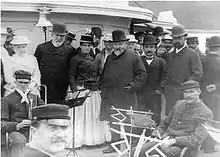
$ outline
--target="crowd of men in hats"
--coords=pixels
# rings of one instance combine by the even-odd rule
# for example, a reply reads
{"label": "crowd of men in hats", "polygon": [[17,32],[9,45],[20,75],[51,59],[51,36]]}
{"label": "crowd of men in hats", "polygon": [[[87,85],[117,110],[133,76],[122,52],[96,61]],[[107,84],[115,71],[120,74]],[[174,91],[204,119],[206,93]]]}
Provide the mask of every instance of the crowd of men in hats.
{"label": "crowd of men in hats", "polygon": [[[25,36],[15,37],[10,33],[12,48],[7,51],[5,45],[8,41],[4,42],[9,33],[2,28],[1,36],[2,40],[1,47],[1,90],[2,100],[1,107],[2,137],[1,147],[3,151],[7,149],[5,135],[9,132],[9,141],[13,157],[19,154],[23,157],[37,154],[39,156],[54,156],[58,153],[64,151],[68,141],[68,131],[70,124],[69,118],[75,120],[75,126],[76,132],[74,137],[80,145],[94,145],[106,142],[101,122],[109,122],[111,128],[120,129],[115,125],[111,125],[113,120],[111,116],[114,112],[111,107],[127,109],[131,106],[136,110],[149,111],[153,112],[152,118],[157,124],[161,137],[165,142],[160,149],[168,156],[174,157],[179,155],[183,147],[197,148],[204,143],[203,147],[206,152],[213,152],[215,143],[211,139],[196,117],[203,117],[220,121],[218,113],[220,100],[220,71],[219,67],[220,61],[220,37],[216,36],[211,37],[208,41],[206,55],[198,49],[198,37],[189,37],[183,25],[173,26],[171,34],[165,34],[162,27],[156,27],[153,33],[137,32],[133,35],[126,35],[123,30],[117,30],[103,36],[101,28],[95,26],[86,34],[81,35],[79,48],[75,48],[70,45],[75,39],[75,34],[68,32],[65,24],[55,23],[52,29],[52,40],[38,45],[34,54],[33,62],[37,63],[35,67],[22,64],[26,52],[27,40]],[[90,96],[83,105],[71,111],[68,106],[64,105],[66,100],[75,98],[79,89],[86,89],[84,95],[89,92]],[[38,89],[39,84],[47,85],[47,104],[44,106],[45,95],[43,89],[40,93],[34,93],[31,87]],[[169,116],[163,121],[161,115],[163,96],[165,96],[166,102],[165,114]],[[141,150],[140,156],[144,156],[145,151],[156,143],[146,143]],[[21,69],[15,68],[12,56],[20,56],[19,61]],[[120,136],[112,132],[111,142],[120,141]],[[108,153],[115,152],[110,144],[103,152]],[[99,44],[103,40],[105,46],[104,50],[99,50]],[[33,79],[36,74],[40,79],[40,83]],[[5,94],[5,86],[11,89],[9,93]],[[38,69],[40,73],[36,73]],[[30,129],[32,134],[29,134]]]}

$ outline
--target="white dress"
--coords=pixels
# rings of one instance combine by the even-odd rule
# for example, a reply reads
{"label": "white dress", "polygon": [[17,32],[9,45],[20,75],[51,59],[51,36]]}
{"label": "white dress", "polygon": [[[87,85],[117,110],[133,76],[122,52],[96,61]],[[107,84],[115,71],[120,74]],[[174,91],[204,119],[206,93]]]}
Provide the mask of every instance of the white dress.
{"label": "white dress", "polygon": [[[23,70],[31,73],[32,74],[32,78],[31,81],[30,86],[29,86],[32,93],[35,94],[39,95],[39,90],[38,92],[37,86],[39,86],[41,84],[40,81],[41,76],[37,60],[36,60],[35,56],[26,54],[23,56],[22,57],[15,54],[16,55],[11,56],[12,69],[12,73],[13,73],[19,70]],[[14,91],[14,89],[9,90],[6,93],[5,91],[5,95],[7,95]]]}

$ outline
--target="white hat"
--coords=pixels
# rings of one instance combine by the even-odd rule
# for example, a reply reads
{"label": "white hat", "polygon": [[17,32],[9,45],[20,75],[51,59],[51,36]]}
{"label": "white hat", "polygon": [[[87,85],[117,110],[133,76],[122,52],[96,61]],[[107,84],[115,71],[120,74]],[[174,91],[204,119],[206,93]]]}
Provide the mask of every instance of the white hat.
{"label": "white hat", "polygon": [[6,34],[7,35],[8,34],[7,29],[2,27],[1,30],[1,34]]}
{"label": "white hat", "polygon": [[28,38],[25,36],[14,36],[13,40],[10,42],[11,44],[16,45],[29,44],[30,43],[30,39],[29,41]]}
{"label": "white hat", "polygon": [[128,42],[135,42],[135,43],[139,41],[137,40],[136,40],[134,35],[130,35],[128,36],[129,40]]}
{"label": "white hat", "polygon": [[172,40],[172,36],[169,34],[165,34],[162,39],[163,40]]}
{"label": "white hat", "polygon": [[103,41],[112,42],[112,34],[106,34],[105,36],[104,34]]}

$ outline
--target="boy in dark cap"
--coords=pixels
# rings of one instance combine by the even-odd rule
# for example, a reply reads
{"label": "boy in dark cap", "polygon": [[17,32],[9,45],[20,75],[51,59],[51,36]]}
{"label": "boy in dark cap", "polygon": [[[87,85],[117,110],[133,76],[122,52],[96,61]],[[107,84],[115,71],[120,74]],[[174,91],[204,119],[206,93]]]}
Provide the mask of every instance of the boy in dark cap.
{"label": "boy in dark cap", "polygon": [[29,130],[31,113],[30,112],[31,108],[37,106],[42,105],[45,103],[36,95],[31,94],[29,89],[28,87],[30,83],[31,79],[31,74],[28,72],[21,70],[15,72],[14,76],[16,81],[15,82],[16,86],[15,91],[10,94],[7,96],[1,99],[1,124],[2,122],[1,129],[1,139],[2,145],[1,145],[3,150],[7,147],[6,144],[6,132],[9,133],[9,138],[12,149],[12,155],[13,155],[17,156],[21,151],[21,149],[25,144],[28,140],[29,136]]}
{"label": "boy in dark cap", "polygon": [[32,114],[33,120],[32,118],[31,128],[32,138],[29,144],[30,145],[25,146],[24,150],[20,156],[23,157],[32,157],[30,156],[36,157],[34,156],[41,157],[49,157],[56,156],[56,154],[61,153],[65,153],[65,148],[67,147],[68,141],[68,134],[70,123],[70,116],[68,116],[68,111],[69,107],[65,105],[55,104],[49,104],[42,106],[36,107],[32,109]]}
{"label": "boy in dark cap", "polygon": [[[207,131],[205,129],[201,124],[199,118],[213,119],[213,115],[211,110],[203,103],[199,96],[201,92],[198,81],[191,80],[185,82],[180,86],[184,96],[184,100],[177,101],[175,105],[165,120],[153,131],[152,136],[159,138],[164,142],[158,147],[166,156],[171,157],[175,157],[180,156],[181,151],[184,147],[188,147],[195,150],[201,145],[208,135]],[[148,142],[143,145],[141,149],[139,157],[145,157],[145,152],[158,142]],[[154,150],[148,153],[152,155],[154,154],[158,154],[158,152]],[[160,136],[156,133],[159,132]],[[194,157],[195,155],[189,155]]]}

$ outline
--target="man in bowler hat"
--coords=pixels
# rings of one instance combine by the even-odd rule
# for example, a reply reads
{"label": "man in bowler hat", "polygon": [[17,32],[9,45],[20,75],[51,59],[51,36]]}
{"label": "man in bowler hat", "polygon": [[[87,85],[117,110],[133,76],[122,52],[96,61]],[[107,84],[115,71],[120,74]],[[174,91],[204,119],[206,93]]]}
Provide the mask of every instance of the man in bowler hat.
{"label": "man in bowler hat", "polygon": [[[52,34],[52,40],[39,45],[38,45],[34,55],[37,59],[39,66],[39,67],[41,74],[41,83],[47,86],[48,99],[48,103],[59,103],[65,100],[66,93],[69,83],[68,84],[69,75],[68,77],[70,59],[73,53],[74,53],[72,48],[64,43],[66,34],[67,34],[66,28],[66,24],[55,23],[54,25],[53,23]],[[44,95],[42,91],[41,96],[44,99]]]}
{"label": "man in bowler hat", "polygon": [[[211,110],[206,106],[200,98],[201,91],[199,86],[199,82],[193,80],[189,80],[181,84],[181,91],[184,96],[184,100],[177,101],[167,117],[153,132],[151,136],[159,139],[163,142],[158,148],[168,157],[179,157],[183,148],[185,147],[189,147],[189,154],[184,156],[196,156],[196,154],[192,154],[197,152],[198,147],[201,145],[208,135],[206,129],[201,125],[201,121],[199,118],[213,120],[213,114]],[[158,143],[151,141],[145,143],[142,147],[140,152],[139,157],[146,157],[145,152]],[[154,150],[150,152],[150,155],[157,154],[159,155],[157,151]],[[132,152],[136,151],[134,148]]]}
{"label": "man in bowler hat", "polygon": [[187,45],[191,48],[195,50],[198,54],[201,60],[203,60],[204,56],[205,56],[200,50],[198,46],[199,44],[198,37],[196,36],[190,36],[188,37],[187,38]]}
{"label": "man in bowler hat", "polygon": [[181,92],[180,87],[182,83],[188,80],[194,80],[199,82],[202,78],[203,74],[202,64],[198,54],[192,49],[188,47],[187,48],[186,41],[187,33],[185,30],[184,26],[180,25],[179,25],[172,27],[172,34],[174,49],[175,47],[174,51],[169,54],[168,64],[167,69],[167,82],[165,87],[166,107],[166,114],[168,114],[171,110],[176,101],[180,99],[182,95]]}
{"label": "man in bowler hat", "polygon": [[1,99],[1,144],[2,152],[6,150],[7,146],[7,142],[6,133],[10,134],[9,135],[9,141],[11,148],[11,153],[12,157],[19,155],[21,151],[27,141],[28,143],[29,135],[31,112],[30,113],[31,107],[42,105],[45,103],[36,95],[34,95],[30,93],[29,87],[28,87],[31,81],[31,74],[28,72],[21,70],[14,72],[14,74],[16,87],[14,92],[13,92],[7,96]]}
{"label": "man in bowler hat", "polygon": [[161,58],[156,56],[156,43],[157,45],[156,38],[152,35],[146,35],[143,42],[143,47],[144,53],[141,57],[142,61],[143,62],[145,67],[148,74],[148,77],[145,83],[139,91],[139,95],[138,110],[144,111],[148,111],[150,110],[154,113],[153,118],[157,124],[159,124],[161,115],[161,94],[163,93],[165,84],[166,82],[166,65],[165,61]]}
{"label": "man in bowler hat", "polygon": [[[212,36],[209,41],[207,45],[209,50],[209,53],[204,57],[203,62],[203,78],[201,83],[202,85],[202,98],[204,102],[212,111],[214,115],[214,119],[217,121],[220,121],[220,113],[219,115],[220,107],[220,68],[219,70],[220,64],[220,36]],[[209,153],[211,153],[215,151],[215,146],[214,148],[215,142],[210,138],[203,144],[204,152]]]}
{"label": "man in bowler hat", "polygon": [[20,157],[32,157],[30,156],[37,157],[50,157],[55,156],[58,154],[66,154],[65,149],[67,146],[69,141],[68,140],[68,133],[70,126],[70,118],[68,114],[68,111],[69,107],[65,105],[55,104],[49,104],[42,106],[36,107],[32,109],[32,115],[33,117],[31,125],[31,131],[32,135],[31,138],[32,138],[28,145],[25,146],[23,151]]}
{"label": "man in bowler hat", "polygon": [[[133,105],[133,109],[137,108],[137,98],[136,91],[144,84],[147,77],[146,70],[140,58],[137,54],[127,52],[126,50],[128,43],[129,39],[125,37],[125,32],[121,30],[116,30],[112,32],[112,36],[113,40],[114,50],[107,58],[100,80],[101,80],[101,95],[102,99],[101,106],[101,111],[100,116],[101,120],[114,121],[111,118],[111,114],[113,114],[111,107],[112,105],[118,108],[129,109]],[[116,134],[117,133],[112,133],[112,142],[116,142],[116,141],[120,140],[120,135]],[[115,151],[110,145],[106,150],[102,151],[105,153],[110,153]],[[119,127],[115,125],[110,124],[112,128],[119,129]]]}

